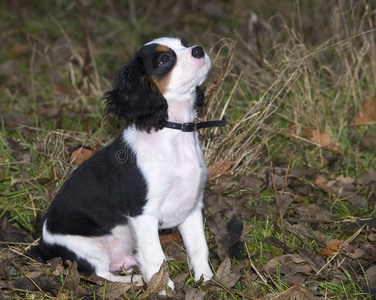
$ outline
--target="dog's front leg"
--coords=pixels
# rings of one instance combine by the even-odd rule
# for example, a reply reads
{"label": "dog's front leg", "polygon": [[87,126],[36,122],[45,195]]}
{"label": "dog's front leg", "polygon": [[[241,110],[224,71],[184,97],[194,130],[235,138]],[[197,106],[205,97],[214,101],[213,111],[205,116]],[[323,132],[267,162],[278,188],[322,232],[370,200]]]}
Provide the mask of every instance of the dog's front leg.
{"label": "dog's front leg", "polygon": [[[145,280],[148,284],[153,275],[158,272],[163,262],[166,258],[164,254],[160,243],[158,229],[158,220],[156,217],[147,215],[142,215],[135,218],[130,219],[134,232],[137,244],[137,259],[143,275]],[[169,279],[168,285],[172,288],[174,288],[173,282]]]}
{"label": "dog's front leg", "polygon": [[209,265],[208,258],[209,252],[207,244],[204,230],[202,213],[200,208],[197,208],[194,212],[185,219],[179,226],[179,230],[181,235],[189,258],[190,266],[193,270],[195,278],[195,280],[199,280],[202,274],[205,280],[209,280],[213,274],[211,269]]}

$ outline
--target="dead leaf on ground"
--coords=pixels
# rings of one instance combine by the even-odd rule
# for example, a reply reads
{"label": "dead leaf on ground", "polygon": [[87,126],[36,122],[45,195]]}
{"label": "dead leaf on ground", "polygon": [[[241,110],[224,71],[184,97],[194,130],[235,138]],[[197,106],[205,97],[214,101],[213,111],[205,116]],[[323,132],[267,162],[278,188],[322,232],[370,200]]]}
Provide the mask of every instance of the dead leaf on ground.
{"label": "dead leaf on ground", "polygon": [[29,232],[21,228],[14,226],[13,225],[10,221],[12,219],[11,215],[9,211],[0,211],[0,215],[4,215],[0,218],[0,241],[11,242],[29,242],[33,241],[33,239]]}
{"label": "dead leaf on ground", "polygon": [[287,226],[285,229],[296,236],[297,237],[301,240],[304,241],[313,240],[315,239],[315,235],[311,229],[307,227],[304,223],[300,222],[299,223]]}
{"label": "dead leaf on ground", "polygon": [[80,281],[80,275],[77,269],[77,262],[75,261],[72,262],[68,260],[66,262],[68,265],[68,269],[64,283],[64,285],[65,287],[74,291],[79,287]]}
{"label": "dead leaf on ground", "polygon": [[370,99],[366,101],[364,101],[360,110],[357,115],[354,116],[353,120],[353,124],[354,126],[367,125],[373,124],[375,123],[376,115],[376,95]]}
{"label": "dead leaf on ground", "polygon": [[98,150],[99,149],[94,149],[83,147],[78,147],[77,149],[73,151],[70,155],[70,158],[73,164],[78,165],[80,165],[86,160],[95,154]]}
{"label": "dead leaf on ground", "polygon": [[180,232],[175,231],[175,232],[160,235],[159,239],[161,244],[176,243],[182,245],[182,239],[179,233]]}
{"label": "dead leaf on ground", "polygon": [[338,151],[339,149],[338,145],[333,141],[329,133],[324,132],[324,133],[319,132],[317,129],[313,128],[309,128],[305,130],[306,135],[307,134],[311,141],[323,147],[324,148],[334,152]]}
{"label": "dead leaf on ground", "polygon": [[16,44],[12,46],[10,50],[11,53],[16,56],[22,56],[27,54],[31,52],[31,49],[29,45],[27,44]]}
{"label": "dead leaf on ground", "polygon": [[232,162],[229,160],[225,160],[223,161],[219,161],[214,163],[208,167],[208,172],[209,180],[212,180],[218,177],[227,173],[231,167],[232,166]]}
{"label": "dead leaf on ground", "polygon": [[325,260],[314,252],[312,251],[313,250],[300,248],[296,250],[306,262],[314,271],[316,273],[320,271],[320,275],[326,277],[324,278],[328,277],[329,271],[328,267],[324,265],[326,264]]}
{"label": "dead leaf on ground", "polygon": [[226,257],[220,265],[217,270],[217,272],[213,279],[214,280],[218,279],[224,283],[227,288],[232,288],[237,283],[241,276],[241,275],[242,274],[233,272],[231,265],[231,261],[229,257]]}
{"label": "dead leaf on ground", "polygon": [[151,278],[146,291],[141,295],[140,295],[139,299],[145,299],[152,294],[156,293],[160,291],[165,288],[167,284],[169,279],[168,266],[166,261],[164,260],[158,272],[154,274]]}
{"label": "dead leaf on ground", "polygon": [[206,292],[189,286],[187,286],[186,295],[186,300],[201,300],[205,298]]}
{"label": "dead leaf on ground", "polygon": [[104,295],[106,299],[112,300],[115,299],[119,299],[119,297],[127,292],[127,291],[134,285],[120,282],[114,282],[106,281],[106,285],[102,286],[96,288],[96,296],[100,298],[100,299],[104,299]]}
{"label": "dead leaf on ground", "polygon": [[367,185],[372,182],[376,183],[376,171],[372,168],[370,168],[367,172],[361,175],[358,181],[359,181],[359,183],[363,185]]}
{"label": "dead leaf on ground", "polygon": [[341,246],[343,245],[344,241],[336,239],[331,239],[326,243],[327,245],[327,247],[319,252],[319,255],[330,257],[331,257],[336,253],[337,253]]}
{"label": "dead leaf on ground", "polygon": [[333,216],[329,209],[321,205],[315,204],[310,204],[300,207],[294,207],[293,210],[294,212],[306,221],[307,219],[312,221],[316,221],[315,220],[319,223],[324,222],[332,222],[333,220]]}
{"label": "dead leaf on ground", "polygon": [[331,194],[333,192],[327,184],[327,179],[320,175],[318,175],[315,180],[315,185],[323,190],[329,194]]}

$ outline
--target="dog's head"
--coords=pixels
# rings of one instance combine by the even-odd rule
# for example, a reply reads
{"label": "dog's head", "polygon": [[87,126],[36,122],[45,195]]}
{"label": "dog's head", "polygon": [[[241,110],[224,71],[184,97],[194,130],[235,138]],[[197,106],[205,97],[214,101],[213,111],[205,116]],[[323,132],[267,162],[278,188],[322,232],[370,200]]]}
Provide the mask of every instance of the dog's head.
{"label": "dog's head", "polygon": [[134,125],[137,129],[149,131],[162,129],[166,125],[168,117],[168,106],[173,101],[182,102],[191,101],[192,105],[203,105],[203,95],[198,86],[202,84],[211,66],[210,59],[200,46],[187,47],[179,38],[159,38],[148,43],[138,50],[133,59],[121,69],[114,81],[110,90],[105,93],[104,97],[107,112],[125,120],[128,125]]}

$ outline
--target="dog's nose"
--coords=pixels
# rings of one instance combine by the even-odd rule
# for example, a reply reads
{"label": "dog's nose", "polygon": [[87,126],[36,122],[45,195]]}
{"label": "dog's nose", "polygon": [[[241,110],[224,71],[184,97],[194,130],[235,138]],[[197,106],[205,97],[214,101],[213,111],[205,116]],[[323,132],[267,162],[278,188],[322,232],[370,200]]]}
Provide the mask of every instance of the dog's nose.
{"label": "dog's nose", "polygon": [[203,47],[197,46],[193,48],[192,51],[192,56],[195,58],[203,58],[205,54],[202,48]]}

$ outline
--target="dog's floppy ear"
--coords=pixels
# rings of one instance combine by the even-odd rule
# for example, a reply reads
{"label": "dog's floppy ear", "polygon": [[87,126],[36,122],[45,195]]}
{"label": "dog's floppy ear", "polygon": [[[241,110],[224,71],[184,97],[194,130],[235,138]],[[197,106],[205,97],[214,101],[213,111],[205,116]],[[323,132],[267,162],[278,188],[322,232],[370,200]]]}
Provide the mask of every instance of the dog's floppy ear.
{"label": "dog's floppy ear", "polygon": [[196,99],[194,104],[199,107],[200,107],[204,106],[205,102],[205,98],[204,94],[198,85],[196,88]]}
{"label": "dog's floppy ear", "polygon": [[106,92],[103,97],[106,105],[106,113],[116,116],[119,119],[124,119],[127,125],[133,125],[139,130],[144,130],[149,132],[153,129],[157,130],[161,129],[166,125],[168,116],[167,112],[168,106],[166,100],[150,78],[146,71],[141,54],[136,54],[135,58],[122,68],[116,77],[109,91]]}

